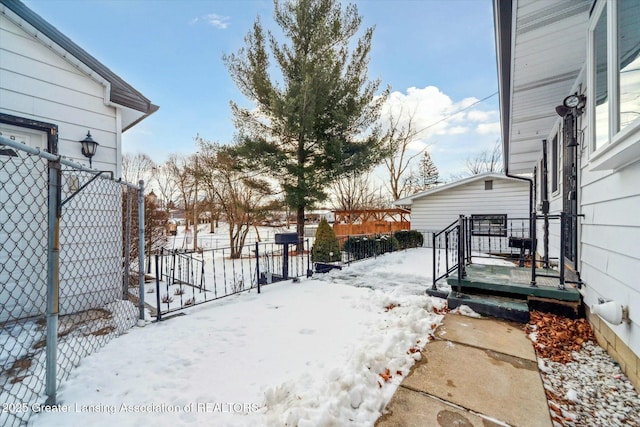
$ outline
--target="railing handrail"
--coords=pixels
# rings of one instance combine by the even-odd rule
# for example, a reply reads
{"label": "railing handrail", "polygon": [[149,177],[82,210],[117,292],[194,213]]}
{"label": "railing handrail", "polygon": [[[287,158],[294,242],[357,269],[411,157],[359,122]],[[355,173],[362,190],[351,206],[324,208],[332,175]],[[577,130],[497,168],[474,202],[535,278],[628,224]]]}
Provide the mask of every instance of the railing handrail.
{"label": "railing handrail", "polygon": [[450,231],[452,231],[448,229],[456,228],[454,227],[458,225],[458,220],[456,220],[450,224],[440,231],[436,233],[434,233],[434,237],[437,237],[443,233]]}

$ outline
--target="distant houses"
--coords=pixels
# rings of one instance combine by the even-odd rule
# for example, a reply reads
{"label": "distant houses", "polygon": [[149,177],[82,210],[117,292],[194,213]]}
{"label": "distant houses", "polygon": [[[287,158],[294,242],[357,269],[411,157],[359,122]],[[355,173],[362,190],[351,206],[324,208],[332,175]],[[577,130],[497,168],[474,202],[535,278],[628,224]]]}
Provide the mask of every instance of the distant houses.
{"label": "distant houses", "polygon": [[411,229],[429,232],[436,232],[445,228],[450,224],[458,219],[460,215],[473,216],[478,219],[484,218],[492,221],[504,217],[506,227],[506,217],[513,220],[520,219],[519,223],[528,228],[529,208],[529,184],[525,181],[495,173],[482,173],[411,195],[395,201],[395,206],[411,208]]}

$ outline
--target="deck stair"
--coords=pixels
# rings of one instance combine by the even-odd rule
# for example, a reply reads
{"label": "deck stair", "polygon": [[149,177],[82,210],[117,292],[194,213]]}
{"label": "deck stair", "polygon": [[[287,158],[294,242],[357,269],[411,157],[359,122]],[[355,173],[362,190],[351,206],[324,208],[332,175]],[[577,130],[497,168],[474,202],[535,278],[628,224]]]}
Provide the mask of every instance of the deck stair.
{"label": "deck stair", "polygon": [[[530,269],[513,266],[471,264],[466,267],[466,275],[461,281],[461,288],[459,293],[458,288],[457,270],[445,280],[452,290],[446,295],[449,309],[454,309],[464,304],[481,314],[518,322],[524,323],[529,321],[529,311],[534,310],[550,312],[573,318],[581,316],[581,294],[572,286],[567,284],[566,289],[559,289],[559,279],[551,277],[537,277],[536,286],[531,286],[531,278]],[[442,296],[442,291],[436,292],[427,292],[433,295]],[[544,274],[553,275],[554,270],[547,270]]]}

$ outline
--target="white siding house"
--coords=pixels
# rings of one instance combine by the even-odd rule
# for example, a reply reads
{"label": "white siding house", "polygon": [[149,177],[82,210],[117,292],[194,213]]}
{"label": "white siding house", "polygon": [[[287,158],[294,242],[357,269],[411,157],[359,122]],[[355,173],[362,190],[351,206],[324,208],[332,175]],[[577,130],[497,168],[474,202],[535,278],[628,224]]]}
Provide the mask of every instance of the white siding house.
{"label": "white siding house", "polygon": [[506,215],[511,219],[519,219],[522,224],[527,225],[529,216],[529,184],[525,181],[494,173],[485,173],[477,175],[421,192],[394,202],[395,206],[410,207],[411,211],[411,229],[429,232],[437,232],[442,230],[457,219],[461,215],[469,216],[474,215]]}
{"label": "white siding house", "polygon": [[569,220],[563,234],[558,227],[550,229],[550,256],[559,256],[560,248],[565,248],[565,265],[579,273],[584,284],[580,290],[588,309],[603,300],[628,308],[628,320],[614,325],[587,311],[599,342],[618,362],[636,386],[640,388],[640,283],[640,103],[640,3],[636,0],[588,0],[550,3],[533,0],[494,0],[495,23],[505,169],[508,173],[535,176],[538,186],[539,214],[547,201],[550,214],[567,213]]}
{"label": "white siding house", "polygon": [[[89,166],[89,160],[82,154],[80,141],[89,133],[100,144],[92,161],[93,169],[111,172],[117,179],[121,174],[122,151],[121,142],[122,133],[156,111],[158,107],[50,24],[18,0],[0,0],[0,135]],[[24,316],[41,314],[45,302],[46,270],[41,267],[46,264],[47,172],[46,161],[30,165],[13,162],[0,152],[0,182],[5,183],[0,190],[0,299],[3,309],[0,315],[0,321],[16,317],[18,311]],[[92,305],[113,300],[112,294],[122,287],[122,195],[116,187],[117,199],[109,201],[106,214],[102,203],[100,217],[92,217],[86,206],[66,205],[62,218],[62,256],[67,255],[60,267],[62,277],[60,301],[62,312],[87,308],[77,301],[81,294],[97,290],[105,296],[92,300]],[[65,234],[65,227],[76,227],[77,231]],[[79,217],[84,220],[84,229],[77,225]],[[85,271],[99,271],[100,275],[87,275]],[[24,298],[15,297],[17,291],[24,292]],[[24,182],[10,178],[23,175]],[[99,237],[109,235],[109,242]],[[44,228],[34,226],[44,223]]]}

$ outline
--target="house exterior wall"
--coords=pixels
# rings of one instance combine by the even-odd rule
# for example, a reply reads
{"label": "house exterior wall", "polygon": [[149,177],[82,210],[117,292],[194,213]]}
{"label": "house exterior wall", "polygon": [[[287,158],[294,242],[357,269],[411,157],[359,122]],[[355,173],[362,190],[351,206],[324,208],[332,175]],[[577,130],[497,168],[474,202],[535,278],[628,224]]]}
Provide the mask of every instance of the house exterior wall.
{"label": "house exterior wall", "polygon": [[4,15],[0,14],[0,100],[0,112],[14,116],[31,119],[58,125],[58,145],[59,153],[79,163],[88,165],[88,159],[81,154],[79,141],[86,136],[87,131],[91,131],[92,137],[100,144],[96,154],[92,161],[95,169],[118,172],[120,167],[120,122],[117,107],[106,105],[105,100],[106,89],[104,85],[86,75],[45,45],[12,22]]}
{"label": "house exterior wall", "polygon": [[[580,130],[578,164],[578,213],[584,216],[579,219],[578,236],[578,268],[584,285],[581,290],[587,308],[598,303],[598,299],[611,300],[629,308],[630,323],[611,325],[587,310],[587,315],[594,328],[598,342],[613,356],[638,389],[640,389],[640,283],[637,276],[640,271],[640,184],[640,158],[637,154],[640,143],[640,122],[636,120],[630,124],[624,133],[620,132],[609,138],[607,147],[595,151],[594,144],[595,134],[593,112],[595,93],[589,85],[593,78],[592,57],[587,56],[583,71],[574,84],[574,91],[581,90],[591,102],[579,119],[578,126]],[[562,179],[560,179],[558,192],[550,195],[550,213],[562,212]],[[558,257],[560,244],[559,227],[552,227],[550,234],[550,255]],[[628,155],[615,157],[619,151],[618,147],[623,147]],[[559,124],[547,137],[550,141],[560,128]],[[563,162],[560,158],[558,173],[561,178]],[[606,2],[599,2],[597,6],[601,6]],[[551,186],[551,175],[547,182]],[[542,232],[540,222],[538,232]],[[607,161],[609,166],[602,166]]]}
{"label": "house exterior wall", "polygon": [[[121,165],[120,144],[121,124],[119,108],[104,103],[108,87],[97,78],[92,78],[10,20],[6,15],[0,15],[0,112],[9,116],[52,124],[58,126],[58,154],[78,163],[88,166],[88,159],[82,155],[79,142],[90,131],[93,138],[100,144],[92,162],[93,169],[113,172],[118,177]],[[60,315],[103,306],[116,299],[122,287],[122,190],[118,184],[112,182],[107,191],[104,180],[99,179],[81,192],[82,205],[75,200],[63,207],[61,223]],[[43,221],[46,230],[46,192],[31,192],[25,189],[29,179],[14,189],[0,188],[1,218],[19,225],[3,227],[3,241],[11,241],[14,247],[2,253],[6,261],[34,271],[34,275],[27,271],[18,278],[5,274],[0,275],[2,287],[0,302],[10,301],[16,308],[2,314],[14,319],[17,312],[23,317],[42,315],[45,299],[33,297],[46,295],[46,268],[39,272],[40,267],[46,266],[46,236],[40,229],[31,234],[21,232],[27,228],[18,222]],[[69,195],[69,178],[74,175],[81,178],[81,184],[89,180],[89,175],[62,168],[63,199]],[[21,134],[28,130],[5,123],[0,123],[0,132]],[[47,181],[46,167],[34,180]],[[15,170],[22,175],[32,177],[35,171]],[[30,206],[29,215],[17,215],[25,206]],[[46,149],[46,142],[35,145],[26,139],[26,143]],[[17,293],[10,290],[22,292],[20,299],[13,298]],[[4,165],[1,173],[12,173]],[[17,168],[29,168],[16,162]],[[38,211],[34,212],[33,206],[40,206]],[[18,199],[10,193],[22,195]]]}
{"label": "house exterior wall", "polygon": [[[455,187],[414,199],[411,209],[411,229],[425,231],[440,231],[453,222],[461,215],[484,214],[507,214],[509,218],[529,218],[529,187],[528,182],[505,178],[488,177]],[[485,180],[493,180],[493,190],[485,190]]]}

